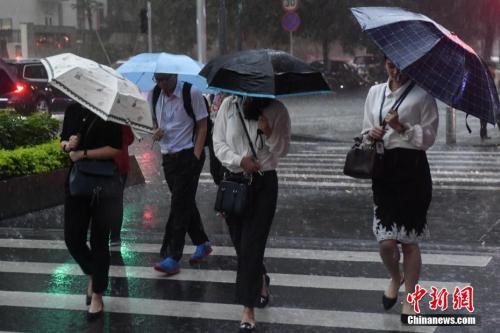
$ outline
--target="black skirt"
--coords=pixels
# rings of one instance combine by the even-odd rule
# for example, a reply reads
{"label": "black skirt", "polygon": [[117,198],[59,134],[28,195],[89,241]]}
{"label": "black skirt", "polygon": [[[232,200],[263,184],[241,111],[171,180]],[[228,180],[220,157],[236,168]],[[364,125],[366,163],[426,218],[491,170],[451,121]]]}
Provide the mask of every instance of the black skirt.
{"label": "black skirt", "polygon": [[[400,148],[386,149],[384,156],[384,169],[383,176],[372,181],[373,198],[375,207],[374,232],[378,240],[390,239],[401,240],[397,235],[404,231],[403,238],[409,239],[422,236],[427,224],[427,213],[432,197],[432,181],[428,161],[425,151]],[[394,237],[385,237],[389,234]]]}

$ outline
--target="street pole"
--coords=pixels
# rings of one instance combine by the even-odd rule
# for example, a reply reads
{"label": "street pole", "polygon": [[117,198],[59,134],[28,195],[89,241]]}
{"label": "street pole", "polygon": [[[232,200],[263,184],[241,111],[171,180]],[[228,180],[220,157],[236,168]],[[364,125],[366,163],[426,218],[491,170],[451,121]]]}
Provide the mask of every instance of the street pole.
{"label": "street pole", "polygon": [[219,0],[218,24],[219,50],[219,55],[222,55],[227,53],[226,32],[226,24],[227,26],[226,17],[226,4],[225,0]]}
{"label": "street pole", "polygon": [[206,37],[207,39],[206,32],[206,5],[205,0],[197,0],[196,5],[197,3],[197,21],[196,19],[197,27],[197,35],[198,57],[198,61],[202,63],[206,63],[206,54],[207,42]]}
{"label": "street pole", "polygon": [[241,2],[244,0],[238,0],[237,10],[236,25],[236,47],[237,51],[241,51],[242,49],[242,45],[241,26],[241,19],[243,3]]}
{"label": "street pole", "polygon": [[456,111],[452,107],[448,106],[446,110],[446,144],[456,144]]}
{"label": "street pole", "polygon": [[293,55],[293,32],[291,31],[289,32],[290,46],[290,54]]}
{"label": "street pole", "polygon": [[147,1],[147,9],[148,27],[148,51],[150,54],[153,50],[152,43],[152,26],[151,21],[152,23],[152,13],[151,2],[149,1]]}

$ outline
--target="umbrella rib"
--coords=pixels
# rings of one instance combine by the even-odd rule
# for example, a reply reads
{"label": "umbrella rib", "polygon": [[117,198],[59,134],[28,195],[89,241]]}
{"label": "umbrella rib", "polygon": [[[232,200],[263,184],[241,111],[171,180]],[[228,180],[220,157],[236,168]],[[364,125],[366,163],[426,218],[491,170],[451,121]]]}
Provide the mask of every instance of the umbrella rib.
{"label": "umbrella rib", "polygon": [[149,130],[151,130],[152,129],[148,127],[139,123],[129,120],[131,119],[126,119],[114,115],[108,114],[101,109],[92,104],[80,97],[71,89],[61,82],[55,79],[52,80],[53,85],[55,83],[60,86],[60,88],[64,89],[68,94],[72,95],[71,97],[76,100],[79,100],[81,104],[85,104],[86,107],[88,107],[101,114],[106,118],[110,118],[118,120],[123,122],[126,124],[131,124],[137,127],[142,128]]}

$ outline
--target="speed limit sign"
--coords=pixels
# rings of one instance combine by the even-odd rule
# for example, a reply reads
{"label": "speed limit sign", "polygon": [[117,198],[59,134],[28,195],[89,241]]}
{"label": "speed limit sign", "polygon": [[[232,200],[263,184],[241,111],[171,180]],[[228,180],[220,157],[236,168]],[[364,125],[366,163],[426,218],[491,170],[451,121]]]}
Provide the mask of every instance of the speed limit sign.
{"label": "speed limit sign", "polygon": [[288,12],[297,10],[299,5],[299,0],[282,0],[282,6],[284,10]]}

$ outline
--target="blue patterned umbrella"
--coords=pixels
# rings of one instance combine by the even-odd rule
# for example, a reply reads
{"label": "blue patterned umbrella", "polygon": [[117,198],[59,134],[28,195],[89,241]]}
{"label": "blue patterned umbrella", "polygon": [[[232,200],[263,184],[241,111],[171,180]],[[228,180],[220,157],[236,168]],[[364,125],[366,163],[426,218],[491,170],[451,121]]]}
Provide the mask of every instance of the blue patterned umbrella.
{"label": "blue patterned umbrella", "polygon": [[401,70],[412,78],[416,83],[435,97],[455,108],[494,124],[496,115],[500,110],[500,105],[496,88],[492,77],[487,66],[470,46],[465,43],[457,36],[426,16],[401,9],[392,7],[358,7],[351,10],[361,27],[389,59]]}

